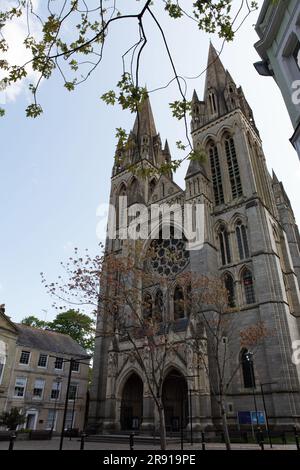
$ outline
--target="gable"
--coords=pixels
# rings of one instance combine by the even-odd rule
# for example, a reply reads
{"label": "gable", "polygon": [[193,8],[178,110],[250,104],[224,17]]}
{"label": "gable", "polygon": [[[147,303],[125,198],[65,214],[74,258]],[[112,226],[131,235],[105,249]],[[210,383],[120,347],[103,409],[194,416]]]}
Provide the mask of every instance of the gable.
{"label": "gable", "polygon": [[0,336],[1,334],[1,330],[4,330],[13,334],[16,335],[18,334],[17,329],[13,322],[4,314],[1,311],[0,313]]}
{"label": "gable", "polygon": [[148,203],[162,202],[162,199],[166,199],[173,195],[177,193],[183,193],[183,190],[174,182],[165,176],[166,175],[161,175],[159,179],[155,189]]}

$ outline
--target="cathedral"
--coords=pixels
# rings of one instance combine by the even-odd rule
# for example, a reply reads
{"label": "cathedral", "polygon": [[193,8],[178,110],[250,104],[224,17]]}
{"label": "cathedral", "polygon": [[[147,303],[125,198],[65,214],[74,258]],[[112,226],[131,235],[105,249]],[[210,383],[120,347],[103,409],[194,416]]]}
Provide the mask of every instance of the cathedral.
{"label": "cathedral", "polygon": [[[156,286],[146,290],[150,304],[157,305],[163,297],[167,299],[164,315],[178,324],[178,331],[184,330],[185,308],[177,308],[176,299],[182,294],[176,286],[176,272],[193,272],[222,279],[229,294],[229,302],[239,330],[258,322],[263,322],[272,334],[266,337],[253,358],[249,377],[249,365],[243,359],[249,351],[240,347],[240,339],[237,332],[230,368],[238,368],[226,395],[226,412],[229,425],[236,427],[249,423],[247,416],[255,411],[263,416],[267,411],[270,428],[285,428],[300,423],[300,366],[293,358],[294,347],[300,339],[300,239],[291,204],[282,184],[275,174],[269,175],[260,137],[251,108],[244,95],[242,88],[237,86],[230,74],[224,67],[214,47],[210,44],[203,101],[199,99],[195,90],[192,98],[191,123],[191,135],[194,149],[203,149],[207,158],[190,160],[183,189],[174,182],[171,169],[163,174],[154,171],[172,160],[167,140],[163,146],[156,128],[149,99],[145,100],[129,136],[130,144],[124,155],[118,148],[112,173],[110,203],[117,208],[120,196],[126,196],[129,205],[140,203],[149,208],[152,204],[201,204],[204,209],[205,227],[201,249],[185,252],[183,240],[175,241],[181,255],[176,263],[162,261],[165,244],[148,240],[142,245],[145,251],[151,246],[156,249],[151,268],[174,276],[174,288],[165,290]],[[152,434],[158,426],[158,416],[142,370],[130,354],[125,343],[99,334],[96,340],[93,368],[93,379],[90,397],[89,425],[96,432],[108,433],[132,430]],[[163,394],[166,429],[175,432],[179,430],[179,421],[196,432],[220,425],[220,413],[207,374],[195,366],[194,353],[183,347],[167,356],[163,386]],[[105,252],[126,257],[128,243],[119,236],[114,239],[107,238]],[[142,177],[128,170],[128,165],[133,163],[153,170]],[[98,317],[98,328],[103,328],[103,311]],[[117,230],[121,229],[122,221],[118,220]],[[208,367],[211,364],[208,345]]]}

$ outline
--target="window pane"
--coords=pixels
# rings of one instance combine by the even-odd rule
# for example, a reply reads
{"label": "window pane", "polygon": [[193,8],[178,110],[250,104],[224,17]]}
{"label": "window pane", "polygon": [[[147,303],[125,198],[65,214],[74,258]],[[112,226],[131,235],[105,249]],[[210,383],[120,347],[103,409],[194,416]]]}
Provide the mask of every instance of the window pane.
{"label": "window pane", "polygon": [[243,380],[245,389],[246,388],[255,388],[255,379],[253,363],[253,357],[249,355],[249,353],[245,348],[242,353],[241,361],[242,363]]}
{"label": "window pane", "polygon": [[79,362],[75,361],[72,363],[72,371],[78,372],[79,370]]}
{"label": "window pane", "polygon": [[152,316],[152,300],[150,295],[148,294],[147,293],[144,297],[143,304],[143,315],[144,319],[150,319]]}
{"label": "window pane", "polygon": [[73,414],[73,410],[68,410],[66,415],[65,426],[65,430],[70,429],[73,427],[73,418],[74,418]]}
{"label": "window pane", "polygon": [[41,379],[36,379],[35,382],[33,392],[33,396],[35,397],[42,398],[44,387],[45,381]]}
{"label": "window pane", "polygon": [[28,364],[29,362],[30,352],[28,351],[22,351],[20,358],[20,364]]}
{"label": "window pane", "polygon": [[62,369],[63,367],[63,358],[59,357],[57,357],[55,361],[54,367],[56,368],[54,369]]}
{"label": "window pane", "polygon": [[23,397],[25,392],[26,380],[26,378],[22,377],[17,377],[16,380],[15,385],[14,396],[19,397]]}
{"label": "window pane", "polygon": [[175,289],[174,294],[174,320],[182,318],[185,316],[184,311],[184,299],[183,292],[182,288],[177,286]]}
{"label": "window pane", "polygon": [[232,194],[232,198],[234,199],[242,195],[242,188],[241,184],[239,168],[237,158],[234,141],[232,136],[225,141],[225,148],[229,175],[231,186]]}
{"label": "window pane", "polygon": [[70,384],[68,399],[70,400],[74,400],[76,398],[77,390],[77,384]]}
{"label": "window pane", "polygon": [[213,186],[214,196],[216,206],[217,205],[224,203],[224,197],[221,172],[219,158],[217,146],[213,146],[209,148],[209,153],[211,170]]}
{"label": "window pane", "polygon": [[57,411],[51,409],[48,411],[48,415],[46,425],[46,429],[48,430],[55,429],[56,425],[57,417]]}
{"label": "window pane", "polygon": [[253,280],[251,272],[249,270],[245,270],[243,276],[243,282],[244,286],[245,298],[246,304],[250,304],[255,303],[255,297],[253,284]]}
{"label": "window pane", "polygon": [[245,257],[248,258],[249,256],[249,250],[248,245],[247,234],[246,229],[244,225],[242,225],[241,228],[242,232],[242,236],[244,248]]}
{"label": "window pane", "polygon": [[244,253],[242,241],[240,228],[238,225],[236,228],[236,234],[238,247],[240,260],[244,259]]}
{"label": "window pane", "polygon": [[235,297],[234,286],[234,282],[233,278],[229,275],[226,275],[225,278],[225,287],[227,291],[228,301],[228,306],[231,307],[235,307]]}
{"label": "window pane", "polygon": [[163,303],[163,295],[161,291],[159,291],[161,290],[157,291],[155,299],[155,317],[157,321],[162,321]]}
{"label": "window pane", "polygon": [[38,364],[39,367],[46,367],[47,363],[47,358],[48,356],[44,354],[40,354]]}
{"label": "window pane", "polygon": [[58,399],[60,394],[61,384],[61,382],[58,382],[54,381],[52,385],[51,395],[51,399]]}

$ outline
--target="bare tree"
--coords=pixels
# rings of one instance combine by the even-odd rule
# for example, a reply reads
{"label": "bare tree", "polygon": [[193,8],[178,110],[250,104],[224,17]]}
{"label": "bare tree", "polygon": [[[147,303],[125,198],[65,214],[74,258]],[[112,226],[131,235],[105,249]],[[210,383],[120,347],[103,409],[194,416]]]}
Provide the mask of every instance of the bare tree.
{"label": "bare tree", "polygon": [[[244,347],[251,347],[254,354],[258,347],[265,338],[271,334],[267,329],[263,322],[259,321],[241,329],[239,324],[238,309],[229,306],[229,294],[222,279],[202,276],[196,273],[187,273],[185,281],[189,283],[192,287],[189,299],[191,316],[191,322],[193,329],[190,345],[197,351],[199,361],[205,371],[210,383],[210,389],[219,406],[222,422],[223,432],[227,450],[231,449],[230,438],[228,428],[226,405],[226,396],[237,373],[241,366],[241,358],[236,362],[237,351]],[[203,337],[207,342],[207,349],[203,347]]]}
{"label": "bare tree", "polygon": [[[233,358],[237,345],[250,346],[255,349],[268,333],[263,323],[254,324],[242,330],[238,327],[235,312],[228,307],[228,293],[219,279],[206,277],[197,273],[186,271],[176,276],[176,284],[181,286],[186,295],[179,302],[186,318],[186,325],[183,333],[176,332],[176,319],[170,316],[168,309],[168,294],[173,289],[175,276],[161,274],[146,268],[153,254],[151,250],[145,254],[136,242],[134,251],[129,250],[126,257],[113,254],[93,258],[87,253],[83,257],[78,254],[71,258],[65,267],[68,279],[61,278],[55,283],[45,284],[48,290],[57,300],[78,305],[92,305],[98,316],[97,337],[107,338],[118,345],[117,338],[127,344],[121,351],[136,361],[142,371],[149,393],[158,411],[161,446],[162,450],[166,448],[166,432],[163,396],[163,387],[169,355],[183,347],[191,347],[197,354],[199,365],[205,372],[209,380],[211,392],[219,404],[226,446],[230,448],[226,409],[226,396],[233,380],[240,366]],[[158,286],[162,293],[157,302],[153,302],[148,293]],[[176,263],[177,252],[173,251],[168,254]]]}

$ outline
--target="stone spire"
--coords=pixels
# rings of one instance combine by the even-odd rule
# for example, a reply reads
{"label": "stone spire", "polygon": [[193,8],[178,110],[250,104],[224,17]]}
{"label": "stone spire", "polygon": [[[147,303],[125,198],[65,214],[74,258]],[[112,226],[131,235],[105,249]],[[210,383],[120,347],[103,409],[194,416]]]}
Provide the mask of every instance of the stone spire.
{"label": "stone spire", "polygon": [[153,137],[157,136],[157,133],[153,115],[149,98],[149,96],[147,96],[142,105],[141,110],[137,114],[132,132],[136,137],[140,137],[144,135],[148,135],[149,137]]}
{"label": "stone spire", "polygon": [[[129,166],[143,161],[147,161],[153,166],[157,167],[171,160],[170,150],[167,141],[163,150],[160,136],[156,129],[155,123],[150,103],[149,96],[147,96],[136,116],[132,130],[129,135],[126,148],[118,150],[117,148],[114,168],[113,169],[113,176],[123,171]],[[170,171],[169,177],[172,178],[172,172]]]}
{"label": "stone spire", "polygon": [[230,73],[226,70],[221,61],[218,53],[212,43],[210,42],[207,65],[205,85],[204,96],[204,101],[199,100],[196,92],[194,91],[192,99],[192,117],[191,128],[192,132],[228,113],[236,109],[240,109],[254,128],[258,134],[255,124],[252,111],[244,95],[242,88],[237,86]]}
{"label": "stone spire", "polygon": [[196,103],[200,101],[199,100],[196,90],[194,88],[192,99],[192,103]]}
{"label": "stone spire", "polygon": [[214,89],[218,93],[223,91],[225,87],[227,79],[227,73],[214,46],[213,46],[212,42],[210,42],[208,58],[207,65],[205,86],[204,99],[206,101],[208,97],[210,89]]}

